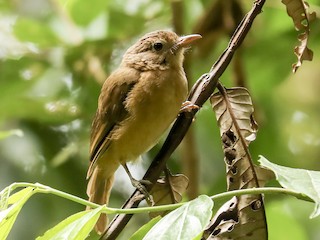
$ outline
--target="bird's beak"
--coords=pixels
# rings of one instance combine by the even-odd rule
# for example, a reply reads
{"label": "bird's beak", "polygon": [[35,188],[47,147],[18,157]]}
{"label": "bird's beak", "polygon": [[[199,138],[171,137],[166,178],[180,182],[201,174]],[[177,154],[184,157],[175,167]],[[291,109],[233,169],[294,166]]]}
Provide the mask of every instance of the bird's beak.
{"label": "bird's beak", "polygon": [[173,55],[179,49],[186,47],[192,43],[196,40],[202,38],[202,36],[198,34],[190,34],[192,35],[188,35],[180,37],[176,43],[171,47],[170,51]]}
{"label": "bird's beak", "polygon": [[180,37],[177,43],[176,42],[176,46],[179,48],[184,47],[186,47],[192,43],[196,40],[200,39],[201,37],[202,39],[202,36],[198,34],[190,34],[192,35],[188,35]]}

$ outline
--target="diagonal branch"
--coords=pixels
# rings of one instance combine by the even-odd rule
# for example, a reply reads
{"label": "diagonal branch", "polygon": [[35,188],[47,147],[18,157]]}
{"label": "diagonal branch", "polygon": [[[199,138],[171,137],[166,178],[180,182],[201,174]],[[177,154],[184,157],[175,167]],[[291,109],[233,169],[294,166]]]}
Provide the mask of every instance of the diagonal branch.
{"label": "diagonal branch", "polygon": [[[202,75],[197,81],[191,90],[188,100],[200,107],[204,104],[216,88],[219,79],[226,69],[231,61],[235,52],[239,47],[247,35],[256,16],[260,13],[265,1],[266,0],[255,0],[252,9],[247,13],[235,31],[228,45],[228,46],[219,58],[213,65],[209,73]],[[195,115],[200,108],[194,108],[189,111],[183,112],[178,116],[170,132],[161,149],[154,159],[143,178],[150,181],[154,184],[157,180],[165,166],[168,159],[173,152],[178,146],[182,140],[190,126]],[[112,221],[104,234],[102,235],[101,239],[115,239],[123,229],[131,218],[133,215],[117,215]],[[136,208],[142,200],[138,197],[141,193],[136,189],[131,196],[121,208]],[[152,187],[152,185],[146,186],[148,192]]]}

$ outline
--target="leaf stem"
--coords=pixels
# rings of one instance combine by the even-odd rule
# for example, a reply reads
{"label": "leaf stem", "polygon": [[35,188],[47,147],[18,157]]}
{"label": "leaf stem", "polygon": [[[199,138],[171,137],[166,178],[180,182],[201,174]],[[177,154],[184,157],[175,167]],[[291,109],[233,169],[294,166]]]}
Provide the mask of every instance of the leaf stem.
{"label": "leaf stem", "polygon": [[[265,187],[263,188],[254,188],[238,190],[231,191],[218,194],[214,195],[210,197],[213,201],[222,201],[228,198],[235,196],[245,195],[250,194],[275,194],[280,193],[290,195],[304,201],[313,202],[311,198],[304,194],[287,189],[282,188],[278,187]],[[73,195],[50,187],[39,183],[35,183],[17,182],[19,183],[14,183],[9,186],[0,192],[1,195],[7,191],[8,195],[17,188],[32,187],[34,188],[35,193],[47,193],[55,195],[69,200],[89,207],[94,208],[100,207],[100,205],[93,203],[79,197]],[[172,210],[181,206],[186,203],[184,202],[180,203],[158,206],[148,207],[144,207],[129,209],[120,209],[116,208],[104,207],[103,212],[110,214],[130,214],[150,212],[158,212]]]}
{"label": "leaf stem", "polygon": [[78,203],[84,205],[94,208],[100,207],[100,205],[93,203],[81,198],[65,192],[58,190],[42,184],[38,183],[17,182],[16,182],[10,185],[4,189],[0,192],[0,196],[1,195],[7,191],[9,196],[15,189],[20,188],[32,187],[36,193],[49,193]]}

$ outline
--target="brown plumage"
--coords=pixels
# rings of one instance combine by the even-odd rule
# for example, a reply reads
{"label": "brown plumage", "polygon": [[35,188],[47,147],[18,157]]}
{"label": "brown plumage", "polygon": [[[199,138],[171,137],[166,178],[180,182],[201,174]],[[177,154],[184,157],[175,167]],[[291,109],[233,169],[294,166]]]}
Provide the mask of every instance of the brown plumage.
{"label": "brown plumage", "polygon": [[[192,35],[181,37],[170,31],[156,31],[145,35],[126,51],[119,67],[107,79],[103,85],[98,102],[98,108],[93,121],[90,145],[90,164],[87,175],[88,181],[87,192],[90,201],[100,204],[108,204],[110,193],[114,179],[114,173],[120,165],[136,159],[155,145],[163,133],[170,125],[176,117],[187,94],[187,82],[183,68],[183,59],[184,47],[200,37],[200,35]],[[101,234],[105,229],[108,221],[106,216],[102,214],[96,225],[96,231]]]}

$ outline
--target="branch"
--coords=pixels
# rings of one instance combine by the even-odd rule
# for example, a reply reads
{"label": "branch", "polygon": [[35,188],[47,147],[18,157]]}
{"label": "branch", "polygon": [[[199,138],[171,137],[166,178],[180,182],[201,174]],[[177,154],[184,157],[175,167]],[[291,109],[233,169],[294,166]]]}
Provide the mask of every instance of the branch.
{"label": "branch", "polygon": [[[200,107],[204,104],[216,88],[219,79],[226,69],[231,61],[236,50],[238,49],[248,33],[255,18],[260,12],[266,0],[255,0],[252,9],[247,13],[235,31],[226,49],[219,58],[213,65],[209,73],[201,76],[197,81],[191,90],[188,99],[190,101],[194,104]],[[190,126],[195,115],[200,110],[195,108],[190,111],[180,113],[175,122],[170,132],[161,149],[155,157],[149,168],[142,179],[148,180],[153,183],[152,185],[146,185],[148,192],[157,180],[165,166],[168,159],[181,142]],[[115,239],[126,225],[131,218],[132,214],[127,215],[118,215],[113,219],[105,233],[101,237],[101,239]],[[131,196],[121,208],[136,208],[142,200],[137,197],[141,194],[137,188]]]}

